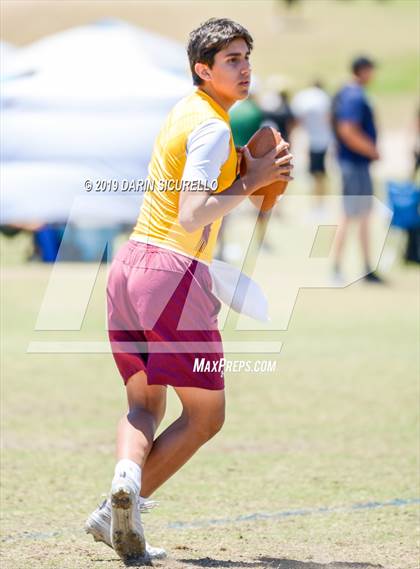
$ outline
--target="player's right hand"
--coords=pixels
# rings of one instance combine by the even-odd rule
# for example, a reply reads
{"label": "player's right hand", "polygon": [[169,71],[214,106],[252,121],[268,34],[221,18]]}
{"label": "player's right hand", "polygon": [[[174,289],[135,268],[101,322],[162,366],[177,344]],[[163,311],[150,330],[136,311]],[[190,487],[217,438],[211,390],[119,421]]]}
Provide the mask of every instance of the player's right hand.
{"label": "player's right hand", "polygon": [[246,175],[250,183],[256,190],[260,188],[276,182],[283,181],[288,182],[292,180],[291,172],[293,169],[293,165],[291,162],[293,155],[288,152],[284,154],[288,149],[290,144],[282,140],[275,148],[260,158],[253,158],[248,149],[245,145],[242,149],[242,159],[246,161]]}

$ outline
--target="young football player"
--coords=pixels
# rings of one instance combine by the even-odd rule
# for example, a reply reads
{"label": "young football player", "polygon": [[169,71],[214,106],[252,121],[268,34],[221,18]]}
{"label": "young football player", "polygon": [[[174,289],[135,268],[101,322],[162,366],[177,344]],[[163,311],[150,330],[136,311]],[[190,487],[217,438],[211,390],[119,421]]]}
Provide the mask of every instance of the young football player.
{"label": "young football player", "polygon": [[[225,402],[223,369],[219,364],[224,355],[217,323],[220,302],[213,294],[209,267],[222,218],[258,189],[276,181],[291,179],[291,155],[277,157],[289,145],[283,142],[260,159],[253,159],[246,148],[242,151],[247,164],[247,173],[242,177],[237,176],[237,155],[230,130],[228,110],[237,101],[247,97],[251,78],[250,55],[253,45],[252,37],[244,27],[231,20],[211,18],[190,33],[188,54],[195,90],[171,110],[156,140],[150,164],[148,181],[151,191],[146,192],[138,220],[130,239],[117,254],[111,266],[107,290],[109,336],[116,364],[124,381],[128,400],[128,410],[119,423],[117,437],[117,462],[108,500],[90,516],[85,529],[96,538],[111,545],[122,559],[164,556],[164,551],[151,548],[145,542],[140,513],[150,505],[148,498],[190,459],[198,449],[220,430],[224,422]],[[155,434],[165,412],[167,386],[174,389],[182,405],[182,415],[155,439]],[[208,364],[199,373],[194,367],[195,358],[205,358]]]}

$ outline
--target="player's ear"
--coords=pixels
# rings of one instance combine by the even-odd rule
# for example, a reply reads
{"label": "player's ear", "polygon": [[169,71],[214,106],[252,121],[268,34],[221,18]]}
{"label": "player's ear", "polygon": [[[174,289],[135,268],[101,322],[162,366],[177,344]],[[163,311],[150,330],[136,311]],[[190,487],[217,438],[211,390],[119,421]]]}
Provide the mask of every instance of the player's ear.
{"label": "player's ear", "polygon": [[194,67],[195,72],[202,80],[207,81],[211,80],[211,73],[210,69],[207,64],[197,62]]}

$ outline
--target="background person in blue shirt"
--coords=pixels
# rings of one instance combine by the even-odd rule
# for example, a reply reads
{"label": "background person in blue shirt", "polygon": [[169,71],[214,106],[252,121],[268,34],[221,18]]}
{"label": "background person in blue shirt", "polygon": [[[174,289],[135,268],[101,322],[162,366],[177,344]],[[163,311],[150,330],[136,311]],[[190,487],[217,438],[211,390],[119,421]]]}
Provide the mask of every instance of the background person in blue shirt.
{"label": "background person in blue shirt", "polygon": [[337,150],[338,160],[341,172],[344,201],[344,219],[338,230],[334,271],[336,280],[342,280],[341,273],[342,256],[349,223],[352,218],[360,222],[360,239],[366,270],[365,279],[371,282],[382,283],[382,279],[372,271],[369,254],[369,216],[372,206],[373,186],[369,170],[370,161],[380,159],[376,144],[377,134],[373,111],[363,88],[373,79],[375,68],[373,61],[366,57],[359,57],[352,62],[351,68],[353,75],[352,81],[343,87],[336,95],[333,102],[333,123],[334,131],[337,141]]}

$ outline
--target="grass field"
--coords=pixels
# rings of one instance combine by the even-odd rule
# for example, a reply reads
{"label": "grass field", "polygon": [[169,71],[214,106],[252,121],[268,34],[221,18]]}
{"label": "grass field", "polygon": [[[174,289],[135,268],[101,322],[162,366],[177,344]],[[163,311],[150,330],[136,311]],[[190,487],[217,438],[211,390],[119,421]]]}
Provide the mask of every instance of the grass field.
{"label": "grass field", "polygon": [[[275,374],[232,373],[227,376],[228,413],[225,428],[177,475],[155,495],[161,506],[143,519],[150,543],[167,547],[170,558],[154,564],[165,569],[196,567],[297,569],[417,569],[418,504],[409,502],[419,496],[417,465],[418,421],[418,273],[415,268],[396,265],[389,275],[389,285],[380,289],[358,284],[342,289],[308,289],[300,292],[288,331],[273,334],[284,343]],[[34,326],[51,267],[15,261],[25,245],[25,238],[3,244],[2,328],[8,332],[4,339],[2,385],[4,449],[2,463],[3,569],[70,569],[123,567],[113,551],[82,533],[83,521],[107,491],[113,467],[114,429],[124,406],[124,392],[110,354],[27,354],[30,340],[104,340],[103,326],[103,288],[106,275],[101,271],[81,332],[34,332]],[[264,286],[276,291],[281,273],[281,252],[262,255]],[[179,406],[171,393],[166,424],[178,414]],[[70,285],[62,291],[63,304],[73,294]],[[74,264],[72,271],[76,273],[83,267]],[[255,354],[256,359],[272,357]]]}

